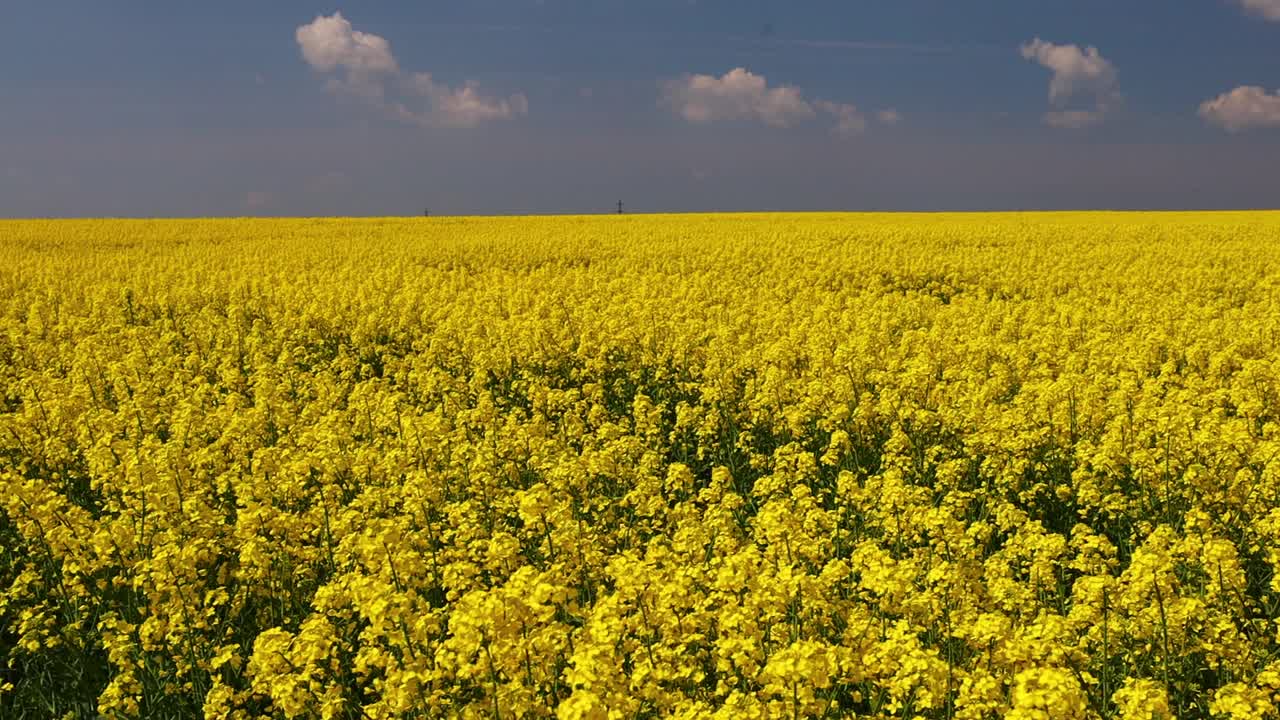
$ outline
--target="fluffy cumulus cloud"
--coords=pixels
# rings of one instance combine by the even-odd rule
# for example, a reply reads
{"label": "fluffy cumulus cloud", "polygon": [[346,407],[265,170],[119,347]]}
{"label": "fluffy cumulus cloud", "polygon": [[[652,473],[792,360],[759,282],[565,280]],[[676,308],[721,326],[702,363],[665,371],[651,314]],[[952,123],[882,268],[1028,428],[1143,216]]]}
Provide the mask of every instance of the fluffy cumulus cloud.
{"label": "fluffy cumulus cloud", "polygon": [[1280,0],[1238,0],[1239,4],[1244,7],[1246,11],[1268,20],[1280,22]]}
{"label": "fluffy cumulus cloud", "polygon": [[460,88],[452,88],[434,80],[430,73],[419,72],[404,77],[401,84],[405,93],[412,97],[425,99],[430,108],[428,113],[416,112],[401,102],[394,103],[393,109],[396,116],[408,122],[429,125],[435,124],[453,127],[471,127],[485,122],[505,119],[528,113],[528,103],[524,95],[516,94],[506,98],[489,97],[481,93],[478,84],[469,82]]}
{"label": "fluffy cumulus cloud", "polygon": [[1255,128],[1280,127],[1280,91],[1269,93],[1262,87],[1254,86],[1241,86],[1201,104],[1199,114],[1205,121],[1231,132],[1238,132]]}
{"label": "fluffy cumulus cloud", "polygon": [[[798,87],[783,85],[771,86],[765,77],[739,66],[721,75],[691,74],[661,83],[661,103],[688,122],[699,124],[728,121],[758,122],[771,127],[790,127],[822,115],[829,116],[834,122],[833,131],[841,135],[856,135],[865,131],[868,125],[867,117],[854,105],[821,99],[808,99]],[[886,125],[896,123],[899,117],[895,111],[882,111],[877,117]]]}
{"label": "fluffy cumulus cloud", "polygon": [[[1045,114],[1044,121],[1050,126],[1064,128],[1082,128],[1101,123],[1108,112],[1120,102],[1116,67],[1099,53],[1096,47],[1082,47],[1072,44],[1059,45],[1036,38],[1020,47],[1022,58],[1037,63],[1050,71],[1049,100],[1054,109]],[[1072,108],[1066,106],[1082,100],[1090,107]]]}
{"label": "fluffy cumulus cloud", "polygon": [[337,94],[358,99],[382,110],[390,116],[407,123],[428,126],[471,127],[490,121],[507,119],[528,113],[528,102],[523,94],[515,94],[505,98],[484,95],[473,81],[457,89],[435,81],[429,73],[408,73],[401,69],[386,39],[374,34],[358,31],[339,12],[329,16],[319,16],[310,23],[297,28],[295,38],[304,60],[316,71],[326,76],[326,87]]}
{"label": "fluffy cumulus cloud", "polygon": [[786,127],[814,116],[816,111],[797,88],[788,86],[769,87],[766,79],[743,68],[734,68],[720,77],[700,74],[688,75],[664,84],[664,101],[688,122],[705,123],[728,120],[756,120],[771,126]]}
{"label": "fluffy cumulus cloud", "polygon": [[393,73],[398,71],[398,65],[386,40],[379,36],[354,30],[350,22],[339,13],[329,16],[319,16],[312,22],[297,29],[295,37],[305,60],[315,69],[325,73],[340,69],[358,73]]}

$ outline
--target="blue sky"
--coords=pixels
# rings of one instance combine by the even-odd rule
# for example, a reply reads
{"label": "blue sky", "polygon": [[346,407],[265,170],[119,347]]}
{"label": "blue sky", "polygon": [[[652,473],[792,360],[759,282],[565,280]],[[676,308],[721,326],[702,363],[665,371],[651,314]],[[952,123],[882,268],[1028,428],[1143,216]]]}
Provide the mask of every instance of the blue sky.
{"label": "blue sky", "polygon": [[1280,198],[1280,0],[985,0],[979,4],[940,0],[765,2],[761,0],[474,0],[324,4],[297,2],[145,3],[17,2],[0,30],[0,216],[369,215],[558,212],[606,212],[619,197],[636,211],[879,209],[889,210],[1275,207]]}

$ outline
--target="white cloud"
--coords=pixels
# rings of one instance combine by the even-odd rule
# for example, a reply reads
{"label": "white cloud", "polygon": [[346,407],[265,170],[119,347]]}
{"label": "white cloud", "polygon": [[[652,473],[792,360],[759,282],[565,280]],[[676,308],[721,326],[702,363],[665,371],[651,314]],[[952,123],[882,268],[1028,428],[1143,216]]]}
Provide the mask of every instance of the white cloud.
{"label": "white cloud", "polygon": [[[1100,54],[1098,48],[1090,46],[1083,48],[1074,44],[1060,45],[1044,41],[1038,37],[1020,47],[1022,58],[1038,63],[1052,72],[1049,88],[1049,101],[1056,109],[1047,113],[1043,120],[1050,126],[1064,128],[1080,128],[1099,124],[1120,99],[1117,84],[1117,72],[1115,66]],[[1081,96],[1088,98],[1094,106],[1090,109],[1073,109],[1064,107]]]}
{"label": "white cloud", "polygon": [[377,35],[358,31],[338,12],[331,16],[319,16],[310,23],[297,28],[295,38],[305,61],[318,72],[327,75],[326,87],[336,94],[357,99],[381,110],[397,120],[424,126],[471,127],[490,121],[501,120],[528,114],[527,97],[518,93],[505,98],[483,95],[475,81],[469,81],[459,88],[452,88],[433,79],[430,73],[409,73],[402,71],[387,40]]}
{"label": "white cloud", "polygon": [[305,60],[318,71],[329,72],[341,69],[355,73],[394,73],[398,71],[398,65],[386,40],[379,36],[354,30],[351,24],[340,13],[336,12],[331,17],[319,16],[310,23],[297,28],[295,37]]}
{"label": "white cloud", "polygon": [[436,82],[429,73],[415,73],[406,79],[405,86],[409,94],[426,99],[430,108],[425,112],[414,112],[401,103],[395,106],[397,116],[407,121],[425,125],[439,125],[451,127],[472,127],[488,121],[499,120],[527,114],[528,102],[523,94],[515,94],[507,98],[487,97],[481,94],[477,84],[470,82],[463,87],[455,89]]}
{"label": "white cloud", "polygon": [[506,99],[489,98],[480,95],[475,85],[469,84],[463,88],[449,91],[436,95],[437,110],[447,126],[469,127],[488,121],[508,118],[528,114],[528,100],[523,94],[515,94]]}
{"label": "white cloud", "polygon": [[1199,114],[1205,121],[1231,132],[1239,132],[1247,129],[1269,127],[1280,127],[1280,91],[1269,93],[1263,88],[1258,86],[1241,86],[1201,104]]}
{"label": "white cloud", "polygon": [[664,84],[664,101],[687,121],[700,124],[728,120],[755,120],[774,127],[786,127],[815,115],[814,109],[797,88],[788,86],[769,87],[765,78],[738,67],[717,78],[710,75],[688,75]]}
{"label": "white cloud", "polygon": [[860,134],[867,129],[867,121],[864,115],[853,105],[820,100],[814,103],[817,108],[835,117],[837,123],[834,130],[837,134],[848,136]]}
{"label": "white cloud", "polygon": [[1239,4],[1247,11],[1251,13],[1272,21],[1280,21],[1280,0],[1238,0]]}
{"label": "white cloud", "polygon": [[[817,117],[820,113],[832,116],[836,124],[833,129],[837,134],[851,136],[864,132],[868,124],[866,116],[854,105],[821,99],[807,99],[798,87],[784,85],[771,87],[765,77],[738,66],[719,77],[702,74],[691,74],[661,83],[662,94],[660,102],[690,123],[701,124],[725,121],[752,121],[775,127],[789,127]],[[894,112],[893,123],[898,118]]]}
{"label": "white cloud", "polygon": [[1097,48],[1091,46],[1083,49],[1076,45],[1057,45],[1036,38],[1021,47],[1022,56],[1028,60],[1032,60],[1051,70],[1053,74],[1050,85],[1049,100],[1054,103],[1064,102],[1079,91],[1108,92],[1114,88],[1116,81],[1116,72],[1114,66],[1100,54]]}

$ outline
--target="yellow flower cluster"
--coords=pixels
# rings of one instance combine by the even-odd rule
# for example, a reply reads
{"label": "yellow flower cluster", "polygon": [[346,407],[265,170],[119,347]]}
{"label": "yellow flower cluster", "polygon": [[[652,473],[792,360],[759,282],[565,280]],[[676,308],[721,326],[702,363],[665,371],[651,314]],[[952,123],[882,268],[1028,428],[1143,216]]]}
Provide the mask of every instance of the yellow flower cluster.
{"label": "yellow flower cluster", "polygon": [[10,221],[0,229],[0,717],[368,718],[847,718],[1280,718],[1280,217],[1276,214],[743,215],[361,220]]}

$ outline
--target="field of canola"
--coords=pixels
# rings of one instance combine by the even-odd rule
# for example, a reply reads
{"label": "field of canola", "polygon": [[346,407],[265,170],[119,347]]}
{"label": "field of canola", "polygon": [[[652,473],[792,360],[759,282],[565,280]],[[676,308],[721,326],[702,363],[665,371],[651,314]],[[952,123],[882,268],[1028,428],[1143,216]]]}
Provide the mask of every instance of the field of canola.
{"label": "field of canola", "polygon": [[1280,680],[1280,213],[1214,214],[782,215],[343,220],[29,221],[0,222],[0,718],[22,718],[847,718],[1278,718]]}

